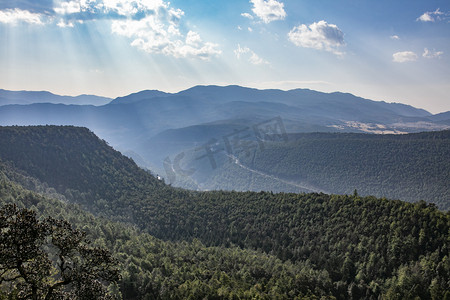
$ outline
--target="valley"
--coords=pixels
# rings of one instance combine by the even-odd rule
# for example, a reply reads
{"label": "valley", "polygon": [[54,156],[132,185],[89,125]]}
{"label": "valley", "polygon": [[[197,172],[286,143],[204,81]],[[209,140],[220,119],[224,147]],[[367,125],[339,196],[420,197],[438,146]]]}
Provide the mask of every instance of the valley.
{"label": "valley", "polygon": [[[350,194],[356,188],[361,195],[373,195],[410,201],[421,199],[438,204],[442,209],[447,209],[449,188],[445,181],[448,176],[448,131],[442,131],[444,138],[435,140],[431,132],[429,139],[415,139],[413,134],[409,143],[406,133],[446,130],[450,127],[448,113],[433,115],[425,110],[402,104],[368,100],[345,93],[323,93],[305,89],[283,90],[261,90],[235,86],[198,86],[176,93],[166,93],[154,90],[143,91],[114,99],[109,103],[101,106],[45,103],[55,101],[45,98],[45,93],[41,98],[31,97],[33,103],[25,105],[0,105],[0,125],[71,125],[87,127],[118,150],[134,159],[140,166],[163,178],[172,185],[196,190],[211,190],[216,189],[246,191],[305,192],[314,190],[340,194]],[[254,125],[265,124],[271,126],[279,126],[288,137],[269,145],[269,151],[261,151],[259,138],[254,130]],[[245,155],[230,152],[231,142],[258,145],[245,150]],[[275,171],[276,167],[265,168],[266,162],[279,161],[286,166],[285,171]],[[201,159],[201,152],[210,151],[210,143],[214,139],[221,148]],[[229,159],[226,155],[238,156],[242,166],[228,164]],[[10,101],[24,96],[9,91]],[[173,162],[178,156],[179,167],[173,169]],[[324,132],[324,138],[318,138],[317,132]],[[411,172],[400,172],[404,168],[412,168]],[[321,144],[323,148],[313,147],[313,143]],[[355,137],[344,133],[361,133]],[[375,172],[380,161],[385,163]],[[350,164],[346,163],[354,157],[358,158]],[[430,156],[435,158],[431,162],[426,161]],[[196,170],[194,174],[182,170]],[[298,133],[306,134],[299,140]],[[368,163],[372,164],[370,168],[363,167]],[[275,119],[278,123],[270,125]]]}
{"label": "valley", "polygon": [[443,299],[448,293],[448,233],[450,222],[448,214],[423,201],[413,203],[354,195],[329,195],[322,193],[229,192],[225,191],[197,192],[168,186],[99,139],[87,129],[70,126],[0,127],[0,201],[31,208],[40,214],[66,219],[86,232],[95,245],[106,247],[120,261],[121,279],[108,288],[115,296],[127,299],[168,298],[174,299],[211,297],[272,298],[312,298],[339,299],[358,298],[375,299],[381,296],[390,298],[419,296],[424,298]]}
{"label": "valley", "polygon": [[0,0],[0,300],[450,300],[450,0],[378,1],[331,0],[315,1],[281,0],[211,1],[185,0]]}

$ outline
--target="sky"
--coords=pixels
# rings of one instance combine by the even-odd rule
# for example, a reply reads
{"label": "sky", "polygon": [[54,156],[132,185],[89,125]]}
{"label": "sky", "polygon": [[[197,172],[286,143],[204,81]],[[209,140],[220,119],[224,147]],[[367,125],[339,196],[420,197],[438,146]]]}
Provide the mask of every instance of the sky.
{"label": "sky", "polygon": [[430,0],[320,0],[230,0],[226,1],[212,0],[62,0],[0,0],[0,88],[11,90],[45,90],[64,95],[92,94],[114,98],[147,89],[175,92],[197,85],[239,85],[264,89],[283,89],[306,88],[327,92],[340,91],[375,100],[405,103],[436,113],[450,110],[450,2]]}

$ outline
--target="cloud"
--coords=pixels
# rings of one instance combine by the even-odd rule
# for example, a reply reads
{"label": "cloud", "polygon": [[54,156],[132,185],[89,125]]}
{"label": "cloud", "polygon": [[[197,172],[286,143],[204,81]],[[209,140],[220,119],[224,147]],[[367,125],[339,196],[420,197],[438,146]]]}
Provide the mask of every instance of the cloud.
{"label": "cloud", "polygon": [[68,27],[73,28],[74,26],[74,24],[72,22],[63,20],[64,19],[60,19],[60,20],[56,25],[61,28],[65,28]]}
{"label": "cloud", "polygon": [[410,51],[404,51],[402,52],[398,52],[393,54],[393,61],[396,62],[401,63],[405,62],[416,61],[418,57],[414,52]]}
{"label": "cloud", "polygon": [[[159,13],[163,12],[165,10],[169,9],[170,4],[162,0],[103,0],[96,6],[107,12],[120,15],[121,16],[127,16],[140,14],[144,13],[148,14]],[[179,17],[180,15],[177,16],[177,13],[173,13],[176,11],[181,14],[185,14],[180,10],[173,9],[172,16],[175,16]],[[88,0],[77,0],[80,1],[90,1]]]}
{"label": "cloud", "polygon": [[449,17],[449,13],[446,13],[442,12],[439,8],[432,12],[426,12],[416,19],[416,21],[427,22],[431,22],[440,21],[448,18]]}
{"label": "cloud", "polygon": [[248,47],[244,47],[242,48],[239,43],[238,46],[238,47],[234,52],[237,58],[239,59],[244,56],[247,57],[249,62],[255,65],[268,64],[269,64],[267,61],[261,58],[253,51],[249,48]]}
{"label": "cloud", "polygon": [[115,20],[112,24],[112,32],[124,36],[134,39],[130,44],[148,53],[162,54],[178,58],[185,57],[196,57],[203,60],[207,60],[216,55],[220,55],[221,51],[217,49],[218,45],[207,42],[203,42],[198,33],[189,31],[185,37],[181,34],[177,23],[173,17],[173,13],[177,14],[180,12],[175,12],[168,10],[163,13],[159,11],[153,15],[149,15],[139,20]]}
{"label": "cloud", "polygon": [[421,55],[425,58],[440,58],[442,56],[443,52],[441,51],[431,51],[426,48],[424,49],[424,53]]}
{"label": "cloud", "polygon": [[286,17],[286,13],[284,9],[284,4],[275,0],[250,0],[254,7],[252,9],[253,13],[258,17],[265,23],[269,23],[276,20],[282,20]]}
{"label": "cloud", "polygon": [[28,23],[31,24],[42,25],[44,24],[43,19],[43,15],[38,13],[33,13],[29,11],[16,8],[14,9],[8,9],[1,11],[0,12],[0,23],[10,24],[14,25],[20,22]]}
{"label": "cloud", "polygon": [[99,10],[108,15],[112,20],[111,28],[113,33],[131,38],[131,45],[148,53],[161,54],[178,58],[192,57],[204,60],[208,60],[212,57],[221,54],[217,44],[203,41],[198,33],[193,31],[189,31],[183,35],[180,25],[184,13],[182,10],[171,7],[169,2],[161,0],[99,0],[93,8],[92,4],[92,0],[76,0],[82,2],[81,7],[87,10]]}
{"label": "cloud", "polygon": [[[51,0],[42,0],[45,4],[47,9],[45,14],[35,13],[17,8],[0,10],[0,23],[15,24],[19,22],[24,22],[34,24],[53,24],[61,28],[69,28],[86,21],[107,20],[111,22],[111,30],[115,34],[131,38],[131,45],[149,53],[156,53],[176,57],[195,57],[206,60],[221,53],[217,44],[202,41],[198,33],[187,29],[181,22],[184,15],[182,10],[171,7],[170,3],[163,0],[53,0],[51,9],[47,7]],[[11,2],[32,7],[34,1],[26,0]],[[7,1],[10,6],[10,0],[0,0],[0,9],[6,7],[2,1]]]}
{"label": "cloud", "polygon": [[[160,13],[170,7],[170,3],[160,0],[54,0],[54,9],[55,13],[66,18],[88,20],[107,19],[114,20],[130,18],[136,20],[155,13],[159,11]],[[182,14],[182,10],[175,10],[178,11]]]}
{"label": "cloud", "polygon": [[434,22],[434,18],[432,17],[430,12],[425,12],[425,13],[421,15],[421,16],[416,19],[416,21],[429,22]]}
{"label": "cloud", "polygon": [[311,48],[321,50],[325,50],[333,53],[337,55],[343,55],[343,53],[338,50],[338,48],[345,45],[344,38],[344,34],[335,24],[329,24],[323,20],[322,21],[316,22],[308,26],[304,24],[293,28],[288,34],[289,40],[297,46],[307,48]]}
{"label": "cloud", "polygon": [[401,38],[397,35],[393,35],[389,37],[394,40],[398,40]]}
{"label": "cloud", "polygon": [[[78,13],[87,8],[87,3],[84,1],[82,4],[80,0],[76,1],[68,1],[70,2],[57,1],[57,6],[54,7],[54,11],[58,14],[71,14]],[[84,4],[83,6],[81,5]]]}
{"label": "cloud", "polygon": [[266,64],[270,64],[267,61],[261,58],[255,53],[252,50],[249,60],[252,64],[257,65]]}
{"label": "cloud", "polygon": [[253,29],[250,27],[248,27],[248,31],[251,32],[253,32]]}
{"label": "cloud", "polygon": [[254,18],[251,14],[247,13],[241,13],[241,17],[242,16],[251,20],[255,19]]}
{"label": "cloud", "polygon": [[162,54],[179,58],[187,57],[198,58],[204,60],[208,60],[212,57],[221,54],[217,44],[203,41],[197,32],[190,31],[185,35],[181,34],[180,23],[181,19],[184,15],[183,10],[171,8],[169,3],[160,0],[148,1],[143,0],[139,1],[119,0],[104,0],[104,9],[111,10],[120,15],[135,16],[141,13],[143,17],[137,18],[117,19],[112,22],[112,32],[133,39],[131,45],[140,49],[148,53]]}
{"label": "cloud", "polygon": [[[418,60],[418,55],[415,53],[411,51],[404,51],[402,52],[398,52],[393,54],[393,61],[396,62],[400,63],[416,61]],[[444,52],[440,51],[436,51],[425,48],[422,57],[430,59],[435,58],[440,58]]]}

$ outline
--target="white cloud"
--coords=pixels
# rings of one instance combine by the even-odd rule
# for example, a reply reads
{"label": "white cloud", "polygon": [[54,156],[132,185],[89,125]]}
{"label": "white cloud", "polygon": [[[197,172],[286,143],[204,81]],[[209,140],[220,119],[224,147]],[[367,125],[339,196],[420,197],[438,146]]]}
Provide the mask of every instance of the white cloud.
{"label": "white cloud", "polygon": [[432,22],[439,21],[448,16],[448,14],[443,12],[438,8],[433,12],[426,12],[416,19],[416,21],[427,22]]}
{"label": "white cloud", "polygon": [[64,28],[68,27],[73,28],[74,26],[74,24],[72,22],[63,20],[62,18],[57,24],[58,27]]}
{"label": "white cloud", "polygon": [[[154,13],[160,13],[165,10],[169,10],[170,3],[162,0],[100,0],[96,7],[101,9],[107,12],[113,12],[123,16],[135,15],[141,12]],[[172,17],[179,18],[185,13],[178,9],[172,9],[171,15]],[[88,0],[76,0],[79,1],[90,1]]]}
{"label": "white cloud", "polygon": [[203,60],[209,60],[213,56],[220,55],[221,51],[217,49],[218,45],[213,43],[208,42],[204,43],[201,39],[195,44],[189,44],[186,40],[186,42],[183,46],[182,43],[174,43],[178,45],[170,52],[169,50],[168,54],[177,57],[186,57],[199,58]]}
{"label": "white cloud", "polygon": [[250,27],[248,27],[248,31],[251,32],[253,32],[253,29]]}
{"label": "white cloud", "polygon": [[37,13],[33,13],[29,11],[16,8],[14,9],[9,9],[1,11],[0,12],[0,23],[12,24],[14,25],[20,22],[23,22],[31,24],[43,25],[44,23],[42,20],[43,16],[42,15]]}
{"label": "white cloud", "polygon": [[251,14],[247,13],[241,13],[241,17],[242,16],[251,20],[255,19],[254,18]]}
{"label": "white cloud", "polygon": [[235,50],[234,51],[235,54],[238,59],[240,59],[241,55],[245,53],[247,53],[251,50],[247,47],[243,48],[241,48],[240,44],[238,44],[238,48]]}
{"label": "white cloud", "polygon": [[177,23],[173,17],[172,13],[179,14],[170,10],[162,12],[159,9],[155,14],[149,15],[140,20],[115,20],[112,24],[112,31],[117,34],[128,37],[133,39],[131,45],[149,53],[154,53],[177,57],[196,57],[205,60],[209,59],[213,56],[218,55],[222,52],[217,49],[218,45],[207,42],[203,42],[198,33],[189,30],[185,38],[180,32]]}
{"label": "white cloud", "polygon": [[234,51],[235,54],[238,59],[241,59],[241,57],[247,57],[249,62],[255,65],[268,64],[269,64],[267,61],[261,58],[253,51],[249,48],[248,47],[244,47],[242,48],[239,43],[238,46],[239,47],[235,50]]}
{"label": "white cloud", "polygon": [[197,32],[190,31],[180,24],[184,14],[182,10],[171,7],[170,3],[165,0],[53,0],[53,15],[42,15],[19,9],[0,11],[0,23],[16,24],[18,22],[24,22],[36,24],[44,24],[44,17],[47,23],[51,23],[61,28],[74,26],[85,21],[106,20],[111,21],[111,29],[113,33],[130,38],[131,45],[149,53],[157,53],[177,57],[196,57],[206,61],[213,56],[221,54],[217,44],[203,41]]}
{"label": "white cloud", "polygon": [[250,0],[254,7],[252,9],[253,13],[261,19],[265,23],[269,23],[276,20],[282,20],[286,17],[286,13],[284,9],[284,4],[275,0]]}
{"label": "white cloud", "polygon": [[[108,19],[122,19],[125,17],[138,18],[160,11],[168,10],[171,3],[160,0],[54,0],[54,11],[60,15],[68,15],[72,18],[80,18],[95,19],[99,18]],[[172,17],[179,18],[182,16],[183,12],[180,10],[173,10]]]}
{"label": "white cloud", "polygon": [[202,41],[199,34],[195,32],[191,31],[189,31],[186,37],[186,44],[189,45],[194,46],[198,46],[200,45]]}
{"label": "white cloud", "polygon": [[430,14],[429,12],[425,12],[425,13],[416,19],[417,21],[428,22],[433,22],[434,20],[434,19]]}
{"label": "white cloud", "polygon": [[259,57],[256,53],[252,52],[250,57],[249,60],[252,64],[257,65],[263,64],[267,64],[269,63],[265,60]]}
{"label": "white cloud", "polygon": [[82,4],[80,0],[75,0],[77,1],[71,1],[67,2],[63,1],[57,1],[54,10],[57,14],[63,14],[61,15],[67,14],[71,14],[78,13],[82,11]]}
{"label": "white cloud", "polygon": [[414,52],[410,51],[404,51],[402,52],[398,52],[393,54],[393,61],[396,62],[401,63],[405,62],[416,61],[418,57]]}
{"label": "white cloud", "polygon": [[440,58],[442,56],[443,52],[441,51],[431,51],[426,48],[424,49],[424,53],[421,55],[425,58]]}
{"label": "white cloud", "polygon": [[397,35],[393,35],[389,37],[394,40],[398,40],[401,38]]}
{"label": "white cloud", "polygon": [[325,50],[336,54],[337,55],[343,55],[343,53],[338,50],[338,48],[345,45],[344,38],[344,34],[335,24],[329,24],[323,20],[322,21],[316,22],[308,26],[304,24],[293,28],[288,34],[289,40],[297,46],[307,48],[311,48],[321,50]]}
{"label": "white cloud", "polygon": [[130,38],[131,40],[131,45],[149,53],[153,53],[162,54],[175,57],[195,57],[206,60],[213,56],[221,53],[216,44],[202,41],[198,33],[184,29],[184,27],[179,25],[184,14],[182,10],[171,7],[170,3],[163,0],[72,0],[68,1],[60,0],[55,0],[55,12],[64,18],[56,25],[62,27],[73,27],[75,21],[103,19],[107,19],[111,20],[111,29],[113,33]]}

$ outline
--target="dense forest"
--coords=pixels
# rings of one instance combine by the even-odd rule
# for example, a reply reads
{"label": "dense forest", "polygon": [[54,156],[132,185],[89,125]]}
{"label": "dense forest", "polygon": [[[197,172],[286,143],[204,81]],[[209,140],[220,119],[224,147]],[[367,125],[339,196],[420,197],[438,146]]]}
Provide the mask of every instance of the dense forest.
{"label": "dense forest", "polygon": [[[11,181],[2,173],[0,177],[0,205],[13,203],[21,207],[28,207],[35,211],[41,219],[48,216],[59,219],[67,220],[79,229],[87,233],[87,237],[92,241],[92,245],[109,249],[118,261],[121,272],[121,280],[108,286],[109,294],[115,299],[200,299],[207,297],[226,299],[253,298],[269,299],[276,296],[281,299],[309,297],[313,299],[324,296],[332,299],[333,285],[326,271],[314,270],[308,263],[294,264],[290,262],[284,262],[274,256],[255,251],[242,249],[235,246],[229,247],[207,247],[198,240],[179,242],[164,241],[140,232],[133,226],[107,220],[103,218],[97,218],[75,205],[49,198],[24,189]],[[0,299],[8,299],[5,294],[0,293]],[[7,289],[0,284],[2,291]]]}
{"label": "dense forest", "polygon": [[358,196],[356,191],[350,195],[329,195],[321,193],[300,194],[261,192],[196,192],[171,187],[135,165],[133,161],[121,155],[86,129],[73,127],[40,126],[36,127],[0,127],[0,198],[2,203],[12,203],[35,210],[39,215],[63,218],[88,233],[94,244],[108,248],[121,263],[121,281],[108,287],[113,295],[127,299],[159,298],[163,299],[214,298],[220,299],[283,298],[299,298],[376,299],[380,296],[391,299],[419,298],[424,299],[442,299],[450,297],[450,271],[449,246],[450,214],[440,211],[435,205],[420,201],[414,204],[400,201]]}
{"label": "dense forest", "polygon": [[274,141],[267,139],[259,146],[257,142],[249,140],[235,141],[231,153],[237,159],[229,159],[227,150],[213,154],[217,168],[212,168],[208,159],[198,159],[199,152],[186,150],[182,162],[181,169],[187,170],[192,169],[197,171],[190,176],[176,175],[176,185],[182,187],[207,190],[214,190],[218,189],[244,191],[303,192],[321,191],[326,193],[349,194],[357,188],[359,195],[371,195],[414,202],[420,199],[434,203],[440,208],[446,210],[450,208],[450,186],[447,181],[450,176],[450,131],[414,133],[401,135],[386,135],[355,133],[303,133],[287,135],[286,140]]}

